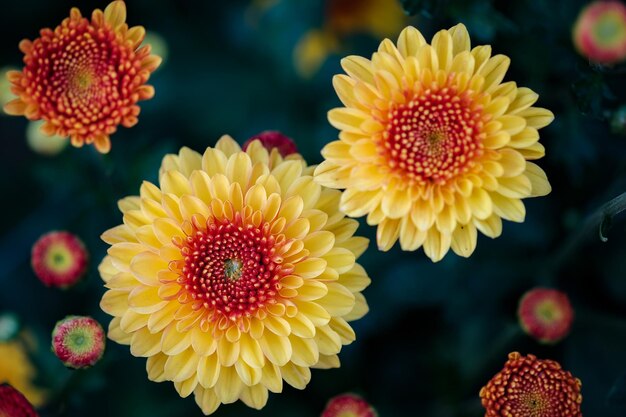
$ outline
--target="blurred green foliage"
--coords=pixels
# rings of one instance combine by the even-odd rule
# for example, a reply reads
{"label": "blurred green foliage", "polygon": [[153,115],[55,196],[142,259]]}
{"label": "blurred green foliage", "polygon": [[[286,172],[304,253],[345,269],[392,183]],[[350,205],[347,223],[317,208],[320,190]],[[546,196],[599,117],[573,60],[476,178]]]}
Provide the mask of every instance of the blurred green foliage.
{"label": "blurred green foliage", "polygon": [[[505,223],[503,236],[494,241],[481,236],[475,254],[468,260],[451,255],[434,265],[420,252],[406,254],[396,247],[383,255],[373,243],[361,260],[374,282],[365,292],[372,311],[354,325],[358,341],[342,350],[340,370],[314,371],[312,382],[303,393],[287,387],[282,395],[273,395],[261,413],[239,404],[220,407],[215,416],[318,416],[328,398],[348,390],[360,393],[376,406],[381,416],[475,417],[484,415],[477,392],[502,365],[509,350],[555,359],[583,381],[583,414],[591,416],[616,417],[626,414],[626,255],[626,225],[618,216],[604,244],[594,231],[563,253],[592,210],[626,190],[626,137],[611,133],[610,120],[615,109],[626,104],[626,85],[623,68],[598,68],[576,54],[569,30],[585,0],[461,1],[403,0],[404,7],[414,16],[409,20],[427,36],[461,21],[467,25],[474,44],[492,44],[494,52],[508,55],[513,60],[507,78],[540,93],[539,105],[553,110],[557,119],[541,133],[548,156],[540,161],[554,186],[550,196],[527,202],[527,218],[524,224]],[[3,194],[0,221],[0,311],[14,311],[38,337],[40,346],[34,359],[41,369],[40,383],[52,389],[56,399],[42,416],[201,416],[192,399],[180,399],[170,383],[156,384],[146,380],[145,360],[132,357],[127,348],[110,342],[103,362],[85,372],[66,371],[47,348],[54,322],[68,314],[90,314],[107,324],[109,319],[97,307],[104,289],[96,269],[106,247],[98,235],[122,221],[115,202],[125,195],[136,194],[143,178],[154,182],[162,156],[184,145],[200,151],[228,132],[241,142],[265,129],[277,129],[294,138],[309,163],[321,162],[320,149],[338,134],[326,121],[326,112],[339,104],[331,84],[332,75],[340,72],[339,60],[343,54],[371,55],[380,41],[358,32],[344,39],[339,53],[331,54],[312,80],[299,79],[292,62],[292,50],[303,33],[324,24],[324,2],[285,0],[254,14],[248,1],[227,2],[134,0],[128,2],[128,21],[159,33],[169,45],[169,59],[151,78],[157,97],[143,104],[138,126],[114,134],[112,153],[103,157],[90,148],[69,148],[53,159],[31,153],[24,138],[27,121],[21,118],[0,118],[0,135],[3,139],[1,189]],[[67,293],[44,287],[37,281],[29,265],[30,246],[40,235],[52,229],[66,229],[79,235],[90,249],[92,260],[87,280]],[[535,285],[553,286],[569,293],[577,315],[571,335],[556,346],[542,346],[522,334],[514,316],[520,295]],[[0,38],[1,65],[20,65],[19,40],[36,37],[38,29],[58,24],[76,4],[86,13],[106,2],[26,0],[4,4]],[[375,231],[363,223],[358,232],[374,240]]]}

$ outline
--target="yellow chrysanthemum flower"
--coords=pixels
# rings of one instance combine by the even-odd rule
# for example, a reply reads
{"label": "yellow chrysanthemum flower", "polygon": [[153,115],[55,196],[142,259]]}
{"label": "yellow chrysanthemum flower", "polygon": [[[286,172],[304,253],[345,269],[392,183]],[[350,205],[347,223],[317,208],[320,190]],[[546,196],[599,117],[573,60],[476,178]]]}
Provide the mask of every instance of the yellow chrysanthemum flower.
{"label": "yellow chrysanthemum flower", "polygon": [[34,384],[34,380],[36,376],[36,369],[29,358],[21,337],[10,341],[0,342],[0,384],[8,383],[23,394],[35,407],[40,406],[44,404],[46,396],[45,391]]}
{"label": "yellow chrysanthemum flower", "polygon": [[221,403],[231,403],[240,399],[249,406],[259,409],[265,405],[269,391],[282,392],[282,381],[302,390],[310,380],[310,368],[339,367],[338,352],[356,338],[348,322],[362,317],[369,309],[361,292],[370,282],[365,270],[355,261],[367,247],[367,239],[353,236],[359,224],[339,211],[340,192],[319,186],[314,182],[311,168],[296,153],[283,159],[276,148],[269,152],[256,140],[244,151],[229,137],[223,137],[214,148],[208,148],[203,155],[183,147],[177,155],[166,155],[160,171],[160,187],[144,181],[139,196],[125,198],[119,202],[124,224],[103,233],[103,240],[112,245],[99,268],[108,289],[101,302],[102,309],[113,316],[109,329],[109,337],[118,343],[130,345],[132,355],[147,358],[148,378],[154,381],[173,381],[179,394],[185,398],[193,392],[197,403],[205,414],[213,413]]}
{"label": "yellow chrysanthemum flower", "polygon": [[367,214],[367,224],[378,225],[377,242],[381,250],[388,251],[399,238],[403,250],[417,250],[420,246],[433,261],[440,261],[450,248],[461,256],[469,257],[475,249],[478,230],[493,239],[501,234],[503,219],[522,223],[525,216],[524,198],[549,194],[551,188],[544,172],[538,165],[528,161],[544,157],[544,148],[539,142],[538,130],[553,121],[553,114],[546,109],[531,107],[539,96],[528,88],[518,88],[514,82],[502,82],[511,60],[502,54],[491,57],[491,46],[477,46],[470,50],[470,39],[465,27],[461,24],[450,29],[437,32],[429,46],[418,30],[409,26],[400,35],[396,46],[386,38],[370,60],[355,55],[341,60],[347,75],[335,75],[334,86],[345,107],[329,111],[329,122],[341,131],[338,141],[331,142],[321,151],[326,160],[315,169],[316,182],[329,187],[346,189],[341,198],[340,209],[354,218]]}

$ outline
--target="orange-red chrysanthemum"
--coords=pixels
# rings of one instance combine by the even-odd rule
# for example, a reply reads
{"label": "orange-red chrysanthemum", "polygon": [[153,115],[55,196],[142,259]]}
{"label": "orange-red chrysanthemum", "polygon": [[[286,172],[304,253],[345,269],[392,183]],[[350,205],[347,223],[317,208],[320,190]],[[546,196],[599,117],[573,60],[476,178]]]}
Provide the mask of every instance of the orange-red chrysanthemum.
{"label": "orange-red chrysanthemum", "polygon": [[31,120],[45,120],[41,130],[49,136],[56,135],[71,138],[71,143],[78,147],[93,143],[99,152],[106,153],[110,150],[110,135],[116,131],[119,125],[130,127],[137,123],[140,109],[136,102],[154,97],[154,87],[145,84],[151,74],[159,65],[162,59],[150,53],[150,45],[140,47],[145,35],[145,29],[140,26],[129,28],[126,22],[126,8],[123,1],[114,1],[103,11],[96,8],[90,20],[82,16],[78,8],[72,8],[69,17],[53,30],[47,28],[40,30],[40,37],[32,41],[23,39],[18,46],[25,55],[23,59],[25,65],[22,71],[11,71],[6,75],[12,84],[12,92],[19,96],[4,107],[8,114],[25,116]]}
{"label": "orange-red chrysanthemum", "polygon": [[582,417],[580,406],[582,401],[581,388],[581,381],[573,376],[570,372],[562,369],[559,363],[554,361],[537,359],[534,355],[523,356],[516,352],[512,352],[501,371],[494,376],[480,392],[481,401],[486,410],[485,417]]}

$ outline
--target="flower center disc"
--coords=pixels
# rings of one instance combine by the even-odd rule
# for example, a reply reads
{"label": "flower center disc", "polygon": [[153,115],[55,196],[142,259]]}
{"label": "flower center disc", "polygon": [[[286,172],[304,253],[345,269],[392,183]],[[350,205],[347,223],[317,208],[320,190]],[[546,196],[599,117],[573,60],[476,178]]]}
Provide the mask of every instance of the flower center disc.
{"label": "flower center disc", "polygon": [[593,32],[597,41],[603,46],[609,47],[620,43],[626,33],[621,17],[616,13],[612,13],[604,13],[598,20],[593,28]]}
{"label": "flower center disc", "polygon": [[181,248],[184,259],[181,275],[182,284],[191,298],[187,300],[183,298],[182,302],[190,301],[194,303],[194,308],[204,308],[216,311],[232,320],[244,316],[249,316],[267,304],[273,303],[278,293],[278,282],[286,272],[281,266],[282,258],[276,255],[276,250],[280,247],[271,233],[269,224],[262,224],[258,227],[249,224],[245,226],[239,217],[235,220],[208,220],[206,229],[198,229],[194,227],[194,232],[186,238]]}
{"label": "flower center disc", "polygon": [[52,244],[48,249],[47,253],[45,257],[45,263],[48,268],[53,271],[57,273],[63,273],[67,272],[72,268],[74,264],[73,257],[71,252],[68,248],[61,244]]}
{"label": "flower center disc", "polygon": [[383,135],[383,152],[391,168],[412,180],[421,183],[431,183],[444,184],[450,179],[468,171],[476,158],[482,154],[484,134],[482,130],[484,118],[480,109],[475,106],[469,93],[459,94],[453,86],[434,89],[429,89],[408,98],[406,103],[394,106],[390,110]]}
{"label": "flower center disc", "polygon": [[548,398],[540,392],[535,392],[531,391],[521,396],[519,406],[516,410],[519,414],[514,414],[517,415],[531,417],[538,417],[551,416],[551,404],[549,398]]}
{"label": "flower center disc", "polygon": [[547,300],[537,305],[536,310],[537,317],[544,323],[549,325],[562,320],[563,316],[562,312],[554,302]]}
{"label": "flower center disc", "polygon": [[93,344],[91,341],[96,335],[90,334],[89,330],[81,328],[76,328],[66,334],[65,340],[65,344],[70,350],[76,354],[80,354],[89,352],[93,348]]}
{"label": "flower center disc", "polygon": [[76,110],[80,111],[81,118],[76,121],[87,125],[98,120],[112,111],[111,104],[120,98],[121,81],[117,75],[122,55],[128,53],[115,43],[115,34],[111,30],[103,29],[97,31],[89,25],[87,20],[69,23],[75,33],[60,36],[58,41],[45,44],[46,53],[49,57],[50,66],[42,65],[36,68],[36,78],[42,81],[45,89],[41,105],[50,105],[52,110],[56,113],[71,115]]}

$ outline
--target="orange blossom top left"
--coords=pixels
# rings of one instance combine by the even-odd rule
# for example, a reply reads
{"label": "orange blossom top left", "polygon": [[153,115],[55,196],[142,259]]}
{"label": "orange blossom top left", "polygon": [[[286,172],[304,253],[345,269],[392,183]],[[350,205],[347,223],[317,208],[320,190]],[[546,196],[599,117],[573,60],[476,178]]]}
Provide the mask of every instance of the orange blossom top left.
{"label": "orange blossom top left", "polygon": [[43,119],[42,131],[48,135],[57,135],[70,138],[73,145],[79,147],[85,144],[93,144],[99,152],[106,153],[111,149],[110,137],[120,125],[130,127],[137,123],[140,109],[136,102],[154,97],[154,88],[146,83],[152,72],[161,64],[161,58],[152,54],[150,45],[140,46],[145,36],[145,30],[142,26],[129,27],[126,21],[126,7],[124,1],[112,1],[104,11],[97,9],[92,13],[91,20],[82,16],[77,8],[71,9],[69,18],[64,19],[54,30],[43,28],[35,41],[22,40],[18,46],[24,54],[24,68],[20,71],[9,71],[7,76],[12,85],[12,91],[18,97],[5,105],[5,112],[14,115],[23,115],[31,120]]}

